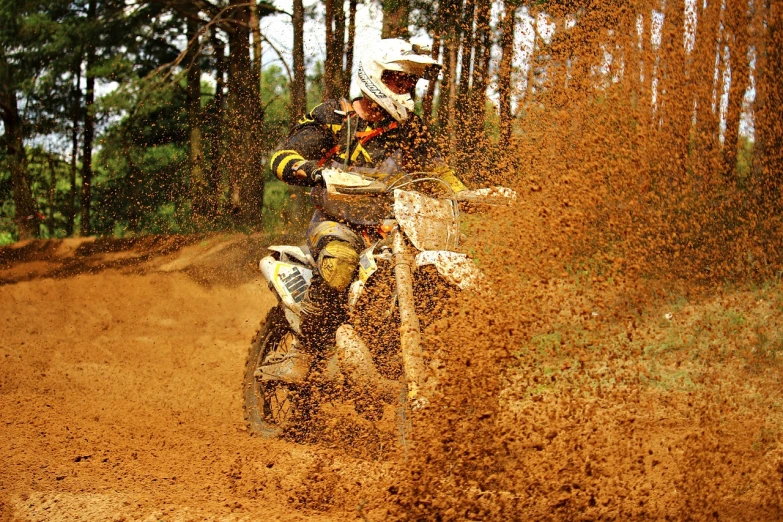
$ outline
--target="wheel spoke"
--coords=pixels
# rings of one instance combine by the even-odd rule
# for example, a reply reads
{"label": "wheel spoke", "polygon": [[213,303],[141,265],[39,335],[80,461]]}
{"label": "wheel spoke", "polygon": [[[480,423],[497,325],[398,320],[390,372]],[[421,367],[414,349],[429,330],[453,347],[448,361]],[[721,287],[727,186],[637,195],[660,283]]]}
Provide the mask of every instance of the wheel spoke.
{"label": "wheel spoke", "polygon": [[[280,407],[278,410],[278,419],[281,419],[277,422],[283,423],[288,420],[289,415],[291,408],[291,403],[287,393],[284,391],[282,392],[286,395],[280,403]],[[284,410],[285,408],[285,413],[280,413]]]}
{"label": "wheel spoke", "polygon": [[265,397],[265,402],[268,407],[268,416],[271,421],[280,426],[287,422],[293,409],[293,405],[290,396],[290,392],[286,389],[285,385],[276,385],[274,389],[266,390]]}
{"label": "wheel spoke", "polygon": [[275,415],[275,419],[278,424],[280,424],[281,416],[280,414],[285,404],[285,401],[281,401],[279,395],[280,390],[276,388],[275,393],[275,400],[278,406]]}
{"label": "wheel spoke", "polygon": [[267,324],[268,329],[262,339],[254,341],[256,351],[253,356],[255,360],[255,367],[253,375],[247,385],[252,387],[255,402],[246,395],[246,408],[251,411],[255,411],[256,418],[260,421],[262,431],[271,428],[285,430],[291,427],[300,420],[300,412],[297,401],[299,399],[297,386],[292,386],[286,382],[265,379],[261,371],[265,364],[269,364],[285,359],[297,341],[295,335],[287,326],[282,317],[277,317],[270,313],[270,320]]}

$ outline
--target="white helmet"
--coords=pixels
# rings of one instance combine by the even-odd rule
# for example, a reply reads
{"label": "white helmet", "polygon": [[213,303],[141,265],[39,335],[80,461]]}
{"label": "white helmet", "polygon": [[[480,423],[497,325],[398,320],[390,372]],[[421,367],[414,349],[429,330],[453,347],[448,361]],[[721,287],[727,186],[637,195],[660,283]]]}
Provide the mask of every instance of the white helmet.
{"label": "white helmet", "polygon": [[413,90],[418,79],[434,79],[442,67],[432,58],[430,49],[422,46],[413,45],[403,39],[383,39],[365,56],[359,62],[358,74],[359,86],[362,92],[385,110],[396,120],[400,122],[406,120],[414,109]]}

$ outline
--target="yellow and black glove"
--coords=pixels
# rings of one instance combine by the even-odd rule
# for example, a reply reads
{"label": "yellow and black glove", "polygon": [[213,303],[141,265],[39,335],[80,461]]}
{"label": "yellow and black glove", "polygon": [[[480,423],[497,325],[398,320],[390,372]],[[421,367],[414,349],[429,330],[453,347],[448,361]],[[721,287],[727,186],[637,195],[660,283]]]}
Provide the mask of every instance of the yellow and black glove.
{"label": "yellow and black glove", "polygon": [[308,185],[312,186],[318,184],[322,179],[322,167],[318,166],[317,162],[305,160],[294,163],[292,167],[293,174],[296,179],[304,181]]}
{"label": "yellow and black glove", "polygon": [[437,167],[430,172],[434,175],[447,183],[455,193],[458,193],[468,189],[456,175],[453,169],[452,169],[446,165],[442,165]]}
{"label": "yellow and black glove", "polygon": [[274,173],[280,180],[292,185],[313,186],[317,184],[320,180],[320,173],[321,169],[316,162],[307,160],[296,150],[281,150],[276,152],[272,155],[270,167]]}

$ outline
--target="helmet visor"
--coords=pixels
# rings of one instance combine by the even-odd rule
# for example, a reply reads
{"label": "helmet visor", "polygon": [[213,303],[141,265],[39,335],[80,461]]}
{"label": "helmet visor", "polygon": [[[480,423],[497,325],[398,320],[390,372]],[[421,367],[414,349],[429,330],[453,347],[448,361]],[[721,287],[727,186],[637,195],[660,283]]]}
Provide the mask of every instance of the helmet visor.
{"label": "helmet visor", "polygon": [[410,93],[415,87],[419,79],[419,77],[415,75],[399,71],[386,70],[382,72],[381,81],[388,87],[391,92],[398,95]]}

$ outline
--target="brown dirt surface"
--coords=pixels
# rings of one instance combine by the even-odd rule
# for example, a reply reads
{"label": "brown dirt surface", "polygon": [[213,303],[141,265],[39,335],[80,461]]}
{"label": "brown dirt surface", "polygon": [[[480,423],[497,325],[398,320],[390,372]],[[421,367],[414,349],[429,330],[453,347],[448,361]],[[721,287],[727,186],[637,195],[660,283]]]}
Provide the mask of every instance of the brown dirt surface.
{"label": "brown dirt surface", "polygon": [[[202,238],[149,238],[137,241],[55,241],[24,244],[2,250],[0,404],[2,415],[0,513],[7,520],[380,520],[709,518],[771,520],[779,518],[783,471],[780,365],[783,288],[779,285],[703,298],[658,299],[636,310],[625,283],[587,279],[529,280],[510,307],[538,310],[526,317],[502,315],[491,302],[480,308],[468,298],[427,329],[427,341],[450,372],[441,385],[440,407],[418,422],[419,441],[407,460],[373,449],[372,431],[349,416],[336,417],[327,438],[305,444],[249,437],[242,419],[240,385],[246,349],[258,322],[274,301],[253,267],[261,249],[258,237],[231,236]],[[540,332],[521,342],[520,329]],[[493,328],[477,337],[476,329],[489,323]]]}
{"label": "brown dirt surface", "polygon": [[257,238],[241,236],[204,238],[149,238],[134,241],[72,240],[22,244],[0,250],[0,322],[3,331],[0,362],[0,520],[245,520],[261,518],[280,520],[333,520],[356,514],[366,490],[379,481],[385,464],[350,457],[343,450],[251,438],[245,430],[241,404],[241,381],[248,343],[273,300],[254,267],[261,248]]}

